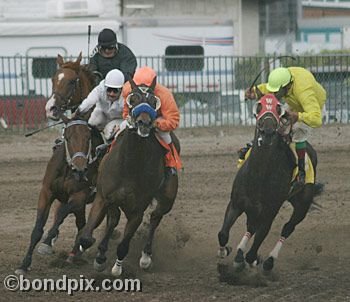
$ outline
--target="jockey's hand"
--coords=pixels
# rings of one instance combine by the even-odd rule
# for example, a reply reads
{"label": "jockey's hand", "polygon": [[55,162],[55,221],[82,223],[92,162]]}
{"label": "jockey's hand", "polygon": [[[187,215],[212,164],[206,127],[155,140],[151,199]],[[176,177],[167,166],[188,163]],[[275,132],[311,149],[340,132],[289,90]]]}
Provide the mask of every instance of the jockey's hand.
{"label": "jockey's hand", "polygon": [[79,117],[80,113],[81,114],[79,110],[80,109],[77,109],[72,113],[71,118],[72,119]]}
{"label": "jockey's hand", "polygon": [[288,110],[287,109],[286,114],[293,125],[294,124],[298,121],[298,112],[295,112]]}
{"label": "jockey's hand", "polygon": [[152,126],[156,129],[158,128],[158,120],[156,119],[152,122]]}
{"label": "jockey's hand", "polygon": [[256,94],[253,88],[248,88],[247,90],[246,88],[245,95],[245,100],[252,100],[256,99]]}

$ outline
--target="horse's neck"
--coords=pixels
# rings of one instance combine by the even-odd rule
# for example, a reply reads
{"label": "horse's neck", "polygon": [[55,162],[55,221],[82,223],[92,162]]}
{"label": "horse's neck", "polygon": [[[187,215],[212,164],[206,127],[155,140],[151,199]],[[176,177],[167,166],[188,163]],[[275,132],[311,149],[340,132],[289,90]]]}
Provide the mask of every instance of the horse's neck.
{"label": "horse's neck", "polygon": [[121,144],[121,153],[123,157],[123,161],[124,167],[128,172],[134,173],[138,173],[146,167],[152,167],[152,159],[156,156],[155,152],[155,148],[152,147],[154,137],[144,138],[140,138],[137,134],[130,131],[126,131]]}
{"label": "horse's neck", "polygon": [[72,98],[74,102],[75,105],[80,105],[81,103],[88,95],[93,88],[94,83],[90,80],[88,73],[88,71],[84,69],[80,69],[79,74],[79,81],[77,85],[76,90]]}
{"label": "horse's neck", "polygon": [[269,171],[273,171],[279,169],[281,165],[285,164],[287,165],[289,164],[289,160],[287,152],[287,148],[288,148],[287,144],[283,141],[281,137],[277,137],[272,144],[267,146],[265,145],[259,147],[257,136],[254,141],[250,157],[249,158],[250,164],[255,168],[250,171],[255,174],[265,175]]}

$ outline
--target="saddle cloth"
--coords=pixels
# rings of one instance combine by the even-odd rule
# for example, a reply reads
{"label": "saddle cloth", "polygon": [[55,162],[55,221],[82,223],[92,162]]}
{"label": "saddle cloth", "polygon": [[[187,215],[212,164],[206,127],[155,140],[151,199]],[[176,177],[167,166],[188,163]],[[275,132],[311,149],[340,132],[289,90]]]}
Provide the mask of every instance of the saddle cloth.
{"label": "saddle cloth", "polygon": [[[315,175],[313,166],[310,158],[306,152],[305,157],[305,174],[306,172],[305,179],[305,184],[310,183],[314,184],[315,180]],[[237,168],[240,168],[247,159],[249,156],[251,152],[251,148],[250,148],[245,155],[245,159],[244,160],[240,159],[238,159]],[[297,155],[295,145],[296,144],[292,142],[289,146],[291,149],[295,157],[295,161],[296,165],[297,165]],[[293,172],[293,176],[292,177],[291,182],[293,182],[298,174],[298,166],[296,166],[296,167]]]}

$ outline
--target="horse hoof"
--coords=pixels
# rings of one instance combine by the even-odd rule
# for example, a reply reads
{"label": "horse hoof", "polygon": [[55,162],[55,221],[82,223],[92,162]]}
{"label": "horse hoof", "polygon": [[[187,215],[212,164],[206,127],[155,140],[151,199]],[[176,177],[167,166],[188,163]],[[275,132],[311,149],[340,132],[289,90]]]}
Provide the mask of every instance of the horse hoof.
{"label": "horse hoof", "polygon": [[81,238],[80,241],[80,251],[83,252],[89,248],[95,243],[96,239],[91,237],[92,238]]}
{"label": "horse hoof", "polygon": [[273,269],[274,263],[274,259],[271,255],[269,258],[265,260],[263,264],[263,268],[264,272],[269,272]]}
{"label": "horse hoof", "polygon": [[122,273],[122,266],[115,264],[114,265],[112,268],[111,272],[113,276],[117,277],[121,275]]}
{"label": "horse hoof", "polygon": [[240,249],[238,249],[237,253],[234,259],[233,265],[236,272],[238,272],[242,271],[245,267],[245,261],[243,251]]}
{"label": "horse hoof", "polygon": [[[95,258],[93,266],[96,271],[101,272],[105,270],[106,266],[106,262],[98,263],[98,262]],[[112,270],[112,275],[113,273],[113,268]]]}
{"label": "horse hoof", "polygon": [[142,251],[142,255],[140,259],[139,264],[140,268],[145,270],[149,268],[151,266],[152,262],[151,255],[149,255],[146,253]]}
{"label": "horse hoof", "polygon": [[74,259],[77,259],[75,258],[81,254],[79,252],[75,253],[74,252],[70,252],[68,256],[65,261],[69,264],[73,264],[74,263]]}
{"label": "horse hoof", "polygon": [[26,275],[27,271],[27,270],[21,268],[17,268],[19,269],[16,269],[14,273],[19,276],[22,275]]}
{"label": "horse hoof", "polygon": [[224,258],[228,256],[232,251],[232,247],[226,246],[224,247],[220,247],[218,251],[218,254],[217,254],[219,258]]}
{"label": "horse hoof", "polygon": [[51,255],[53,254],[53,250],[52,246],[49,245],[44,243],[40,243],[40,245],[38,247],[37,252],[42,255]]}

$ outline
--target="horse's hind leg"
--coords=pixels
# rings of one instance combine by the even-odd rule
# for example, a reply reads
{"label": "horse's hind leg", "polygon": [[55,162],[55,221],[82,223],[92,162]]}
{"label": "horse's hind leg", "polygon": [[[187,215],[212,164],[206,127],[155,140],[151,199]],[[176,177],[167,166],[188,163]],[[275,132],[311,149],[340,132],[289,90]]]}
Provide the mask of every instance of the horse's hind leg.
{"label": "horse's hind leg", "polygon": [[37,214],[35,225],[32,231],[30,244],[20,267],[16,270],[16,274],[23,274],[27,271],[30,266],[32,262],[32,257],[35,247],[42,237],[44,231],[44,227],[48,218],[49,213],[51,205],[54,199],[52,192],[46,189],[47,188],[42,188],[40,193],[38,205]]}
{"label": "horse's hind leg", "polygon": [[127,254],[128,254],[130,241],[134,235],[137,229],[141,223],[143,218],[143,212],[141,213],[135,213],[135,212],[131,214],[135,216],[127,215],[127,219],[128,219],[127,223],[125,227],[124,235],[122,240],[118,246],[117,251],[117,258],[115,263],[112,269],[112,274],[115,276],[120,276],[122,272],[122,263]]}
{"label": "horse's hind leg", "polygon": [[114,204],[111,204],[108,209],[107,212],[107,223],[104,235],[98,247],[98,251],[99,250],[94,262],[94,268],[98,271],[103,271],[105,268],[105,264],[107,259],[105,255],[108,249],[108,244],[111,237],[116,226],[118,225],[121,213],[121,212],[118,206]]}
{"label": "horse's hind leg", "polygon": [[290,219],[283,227],[280,238],[273,249],[270,253],[268,258],[264,262],[263,267],[265,271],[271,271],[273,267],[275,259],[276,261],[280,251],[285,240],[292,234],[295,229],[296,225],[298,225],[305,217],[308,211],[313,200],[313,184],[306,184],[304,189],[301,193],[294,196],[290,201],[293,206],[293,211],[292,215]]}
{"label": "horse's hind leg", "polygon": [[232,250],[232,248],[228,246],[227,245],[229,238],[229,234],[230,230],[237,219],[242,213],[243,211],[239,208],[236,205],[236,204],[232,198],[231,199],[226,209],[224,220],[222,227],[218,234],[218,239],[220,247],[218,253],[219,258],[223,258],[229,255]]}

